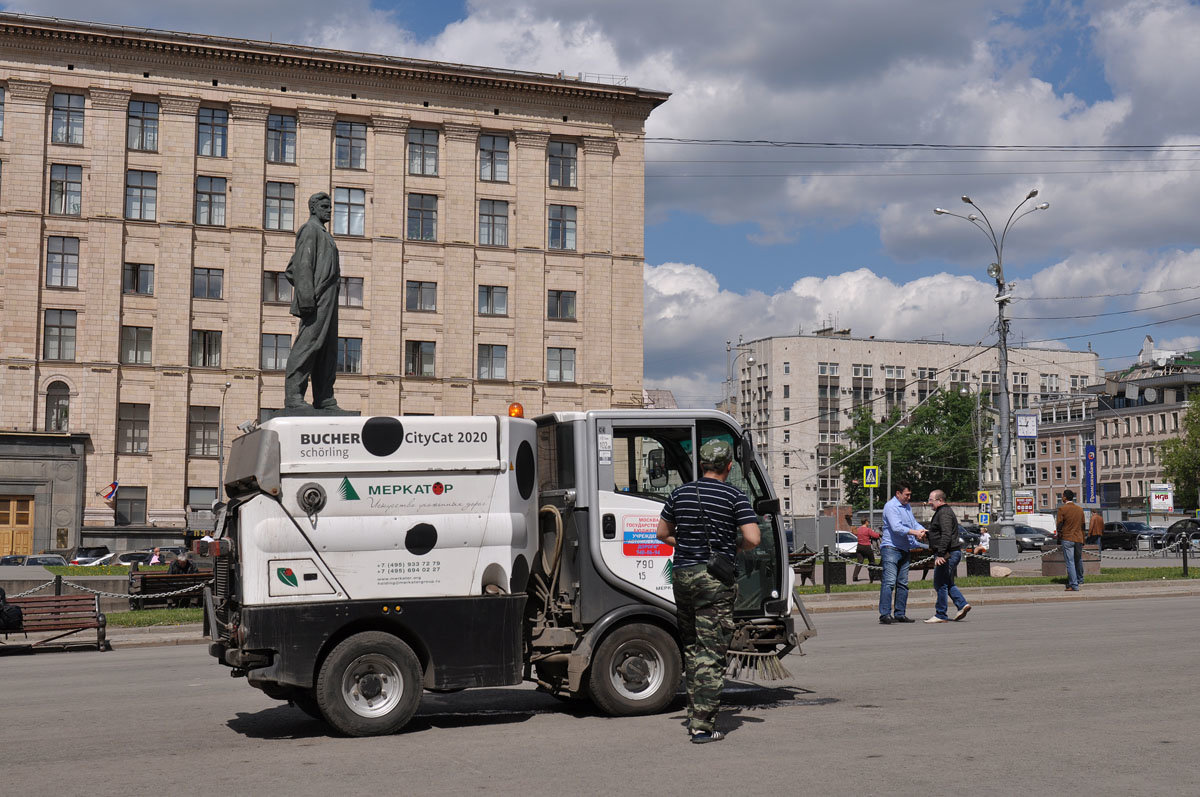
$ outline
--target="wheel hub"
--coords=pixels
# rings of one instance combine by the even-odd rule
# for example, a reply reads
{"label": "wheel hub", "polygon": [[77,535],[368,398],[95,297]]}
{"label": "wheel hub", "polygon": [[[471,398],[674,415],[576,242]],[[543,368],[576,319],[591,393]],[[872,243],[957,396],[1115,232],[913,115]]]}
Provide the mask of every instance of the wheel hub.
{"label": "wheel hub", "polygon": [[383,687],[380,677],[374,673],[369,673],[358,680],[358,690],[361,696],[367,700],[371,700],[377,697],[382,693]]}
{"label": "wheel hub", "polygon": [[649,685],[651,668],[644,658],[635,655],[627,658],[618,665],[617,671],[628,688],[634,691],[642,691]]}

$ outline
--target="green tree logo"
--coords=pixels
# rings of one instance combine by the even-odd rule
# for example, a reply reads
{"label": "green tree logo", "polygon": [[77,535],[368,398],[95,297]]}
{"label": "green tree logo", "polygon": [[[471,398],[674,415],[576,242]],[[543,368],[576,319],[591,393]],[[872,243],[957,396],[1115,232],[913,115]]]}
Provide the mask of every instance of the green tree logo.
{"label": "green tree logo", "polygon": [[340,485],[339,490],[340,495],[343,500],[352,501],[360,500],[359,496],[352,484],[347,477],[344,477]]}
{"label": "green tree logo", "polygon": [[298,581],[296,575],[292,569],[287,567],[277,568],[277,576],[281,582],[290,587],[298,587]]}

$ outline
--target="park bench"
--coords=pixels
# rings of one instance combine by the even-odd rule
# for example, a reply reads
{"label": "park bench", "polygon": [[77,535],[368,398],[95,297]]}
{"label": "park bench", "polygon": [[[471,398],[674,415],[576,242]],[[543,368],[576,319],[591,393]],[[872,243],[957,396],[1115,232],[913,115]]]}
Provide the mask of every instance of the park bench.
{"label": "park bench", "polygon": [[[44,646],[84,630],[95,629],[97,633],[96,646],[99,651],[111,650],[111,645],[106,639],[106,616],[99,610],[99,596],[86,594],[31,596],[12,598],[7,602],[22,608],[22,628],[4,633],[7,640],[9,634],[18,633],[28,634],[32,632],[61,632],[47,638],[35,641],[28,647],[35,648]],[[58,643],[64,645],[71,643]]]}
{"label": "park bench", "polygon": [[[129,572],[129,584],[130,608],[137,610],[143,609],[148,605],[174,606],[201,605],[202,595],[202,586],[213,578],[212,570],[203,570],[195,573],[179,574],[171,574],[164,572]],[[170,595],[184,589],[194,590],[181,595]]]}

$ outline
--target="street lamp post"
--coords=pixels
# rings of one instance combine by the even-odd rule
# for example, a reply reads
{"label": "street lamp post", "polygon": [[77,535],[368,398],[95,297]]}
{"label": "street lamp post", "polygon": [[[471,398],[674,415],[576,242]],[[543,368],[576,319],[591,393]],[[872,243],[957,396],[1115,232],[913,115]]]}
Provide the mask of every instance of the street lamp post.
{"label": "street lamp post", "polygon": [[[978,212],[965,215],[957,214],[942,208],[934,208],[935,215],[951,215],[968,221],[986,236],[994,251],[996,260],[988,266],[987,273],[996,283],[997,291],[994,299],[998,308],[998,338],[1000,394],[1001,498],[1001,534],[997,535],[997,542],[1013,535],[1008,531],[1014,519],[1011,466],[1010,409],[1010,386],[1008,378],[1007,335],[1009,326],[1004,312],[1011,298],[1011,283],[1006,283],[1003,268],[1003,249],[1007,234],[1017,221],[1029,214],[1050,207],[1047,201],[1022,210],[1023,206],[1038,195],[1038,190],[1033,188],[1013,210],[999,235],[995,231],[984,211],[966,195],[961,197],[962,202],[971,206]],[[1012,546],[1015,553],[1015,539]],[[1007,554],[997,551],[1003,557]]]}
{"label": "street lamp post", "polygon": [[218,474],[217,495],[216,502],[221,504],[223,489],[223,473],[224,457],[223,453],[225,432],[224,421],[224,405],[227,392],[232,383],[228,381],[223,385],[219,412],[218,447]]}
{"label": "street lamp post", "polygon": [[[751,353],[753,348],[742,345],[741,337],[736,346],[731,341],[727,341],[727,367],[726,386],[724,400],[726,410],[733,410],[733,398],[736,393],[736,389],[733,384],[734,369],[739,358],[747,355],[747,364],[753,365],[755,360]],[[734,350],[740,352],[736,355],[731,356]]]}

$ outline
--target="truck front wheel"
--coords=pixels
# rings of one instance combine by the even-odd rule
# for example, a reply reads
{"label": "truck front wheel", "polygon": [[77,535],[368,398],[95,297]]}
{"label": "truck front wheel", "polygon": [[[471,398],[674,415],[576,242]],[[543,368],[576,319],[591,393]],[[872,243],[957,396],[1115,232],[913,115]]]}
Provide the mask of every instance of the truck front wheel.
{"label": "truck front wheel", "polygon": [[673,699],[681,677],[681,660],[678,646],[670,634],[655,625],[635,623],[617,628],[601,642],[592,658],[588,683],[590,696],[596,705],[607,714],[617,716],[649,714],[663,710]]}
{"label": "truck front wheel", "polygon": [[321,665],[314,694],[322,715],[339,732],[352,736],[367,736],[393,733],[403,727],[415,713],[421,696],[421,671],[419,661],[409,646],[390,634],[372,631],[356,634],[338,644]]}

